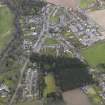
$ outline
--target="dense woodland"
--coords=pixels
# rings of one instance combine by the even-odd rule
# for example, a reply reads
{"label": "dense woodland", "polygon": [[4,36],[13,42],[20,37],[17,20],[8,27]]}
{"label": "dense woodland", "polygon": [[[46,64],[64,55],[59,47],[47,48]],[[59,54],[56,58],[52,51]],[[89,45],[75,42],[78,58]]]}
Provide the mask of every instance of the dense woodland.
{"label": "dense woodland", "polygon": [[59,85],[63,91],[67,91],[68,90],[73,89],[84,86],[88,84],[89,84],[93,83],[92,76],[89,74],[88,69],[88,65],[85,64],[78,59],[76,58],[70,58],[62,56],[63,57],[58,56],[58,57],[43,55],[38,54],[34,53],[33,53],[30,58],[31,62],[37,62],[37,63],[40,67],[42,72],[45,73],[53,72],[55,76],[57,83],[58,87]]}

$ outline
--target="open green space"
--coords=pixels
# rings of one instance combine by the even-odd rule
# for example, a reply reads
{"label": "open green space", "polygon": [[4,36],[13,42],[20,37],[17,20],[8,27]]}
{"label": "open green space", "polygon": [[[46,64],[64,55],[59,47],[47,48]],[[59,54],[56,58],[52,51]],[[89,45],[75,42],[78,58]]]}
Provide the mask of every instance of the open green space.
{"label": "open green space", "polygon": [[0,49],[3,49],[7,44],[10,39],[11,39],[12,35],[11,32],[12,34],[13,24],[13,15],[7,6],[3,5],[1,5],[0,8]]}
{"label": "open green space", "polygon": [[[7,63],[6,63],[5,65],[5,62],[3,66],[5,66],[5,72],[4,69],[0,76],[0,82],[2,82],[3,81],[9,88],[13,86],[14,84],[18,82],[17,79],[18,79],[19,71],[17,71],[21,69],[23,65],[18,63],[17,60],[14,60],[10,58],[6,58]],[[6,65],[7,64],[8,64],[8,66]]]}
{"label": "open green space", "polygon": [[95,44],[87,48],[83,49],[82,50],[82,54],[85,59],[88,63],[90,65],[93,67],[95,67],[100,64],[105,64],[105,42],[102,42]]}
{"label": "open green space", "polygon": [[46,46],[47,45],[58,44],[59,42],[59,41],[53,38],[46,38],[45,41]]}
{"label": "open green space", "polygon": [[46,86],[46,88],[44,90],[43,96],[45,97],[49,94],[55,92],[56,92],[56,87],[55,80],[53,74],[49,73],[48,75],[44,77],[45,82]]}
{"label": "open green space", "polygon": [[68,38],[68,37],[72,36],[73,37],[74,36],[72,32],[63,32],[64,37]]}
{"label": "open green space", "polygon": [[5,105],[7,101],[7,98],[5,97],[0,97],[0,105]]}
{"label": "open green space", "polygon": [[16,82],[17,76],[19,72],[17,70],[21,68],[20,64],[19,66],[18,64],[19,68],[18,66],[17,68],[2,74],[1,76],[0,74],[0,81],[2,81],[9,87],[13,86],[15,81],[16,84]]}
{"label": "open green space", "polygon": [[49,18],[49,22],[53,23],[54,24],[60,23],[59,22],[59,17],[57,16],[50,16]]}
{"label": "open green space", "polygon": [[95,0],[80,0],[80,8],[87,8],[93,3],[97,1]]}

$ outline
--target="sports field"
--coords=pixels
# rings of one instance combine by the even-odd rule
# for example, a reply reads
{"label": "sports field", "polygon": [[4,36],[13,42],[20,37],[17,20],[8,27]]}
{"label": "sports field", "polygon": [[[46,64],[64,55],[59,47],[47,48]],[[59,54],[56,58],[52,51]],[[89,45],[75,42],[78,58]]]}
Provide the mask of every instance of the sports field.
{"label": "sports field", "polygon": [[83,51],[81,52],[83,56],[90,66],[91,65],[93,67],[95,67],[100,64],[105,64],[105,42],[102,42],[98,43],[87,48],[81,50]]}
{"label": "sports field", "polygon": [[3,5],[1,5],[0,8],[0,50],[1,50],[6,46],[12,35],[11,32],[12,34],[13,24],[13,16],[11,12],[7,6]]}

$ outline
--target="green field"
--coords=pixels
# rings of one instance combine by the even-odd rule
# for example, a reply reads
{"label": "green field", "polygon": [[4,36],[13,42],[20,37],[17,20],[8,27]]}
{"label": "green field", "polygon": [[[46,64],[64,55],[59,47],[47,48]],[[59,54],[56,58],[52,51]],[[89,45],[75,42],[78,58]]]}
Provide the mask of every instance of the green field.
{"label": "green field", "polygon": [[57,16],[50,16],[49,18],[49,22],[56,24],[59,23],[59,17]]}
{"label": "green field", "polygon": [[70,36],[74,37],[73,33],[71,32],[62,32],[65,38],[69,38]]}
{"label": "green field", "polygon": [[96,1],[97,0],[80,0],[80,8],[89,8],[87,7]]}
{"label": "green field", "polygon": [[58,44],[59,42],[59,41],[53,38],[46,38],[45,41],[46,46],[47,45]]}
{"label": "green field", "polygon": [[49,94],[53,92],[56,92],[56,87],[55,80],[53,74],[51,74],[49,73],[46,77],[45,75],[44,81],[45,79],[46,88],[44,90],[43,96],[45,97]]}
{"label": "green field", "polygon": [[88,63],[90,65],[93,67],[95,67],[99,64],[105,64],[105,42],[100,42],[102,43],[98,43],[85,49],[82,49],[82,54],[85,59]]}
{"label": "green field", "polygon": [[12,35],[11,34],[13,27],[13,16],[11,12],[7,6],[1,5],[0,8],[0,49],[3,49],[7,44]]}

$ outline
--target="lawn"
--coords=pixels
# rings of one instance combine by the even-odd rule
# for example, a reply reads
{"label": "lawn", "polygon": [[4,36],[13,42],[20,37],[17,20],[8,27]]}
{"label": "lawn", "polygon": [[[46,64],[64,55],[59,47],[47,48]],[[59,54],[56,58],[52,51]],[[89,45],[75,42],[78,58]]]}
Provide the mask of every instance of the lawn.
{"label": "lawn", "polygon": [[73,56],[72,52],[65,52],[64,55],[65,57],[72,58]]}
{"label": "lawn", "polygon": [[0,7],[0,49],[2,49],[6,46],[4,45],[8,45],[7,44],[12,35],[11,33],[13,28],[13,15],[7,6],[3,5],[1,6]]}
{"label": "lawn", "polygon": [[72,32],[63,32],[64,37],[67,38],[71,36],[73,37],[74,36]]}
{"label": "lawn", "polygon": [[4,97],[0,97],[0,105],[5,105],[7,101],[7,98]]}
{"label": "lawn", "polygon": [[46,46],[47,45],[58,44],[59,42],[59,41],[53,38],[46,38],[45,41]]}
{"label": "lawn", "polygon": [[80,8],[89,8],[87,7],[96,1],[97,0],[80,0]]}
{"label": "lawn", "polygon": [[56,24],[59,23],[59,17],[57,16],[50,16],[49,18],[49,22]]}
{"label": "lawn", "polygon": [[93,67],[95,67],[99,64],[105,64],[105,42],[100,42],[102,43],[98,43],[87,48],[81,50],[83,51],[81,52],[83,56],[90,66],[91,65]]}
{"label": "lawn", "polygon": [[49,73],[46,77],[45,75],[44,81],[45,79],[46,88],[44,90],[43,96],[46,97],[47,95],[56,91],[56,87],[55,80],[53,74]]}

